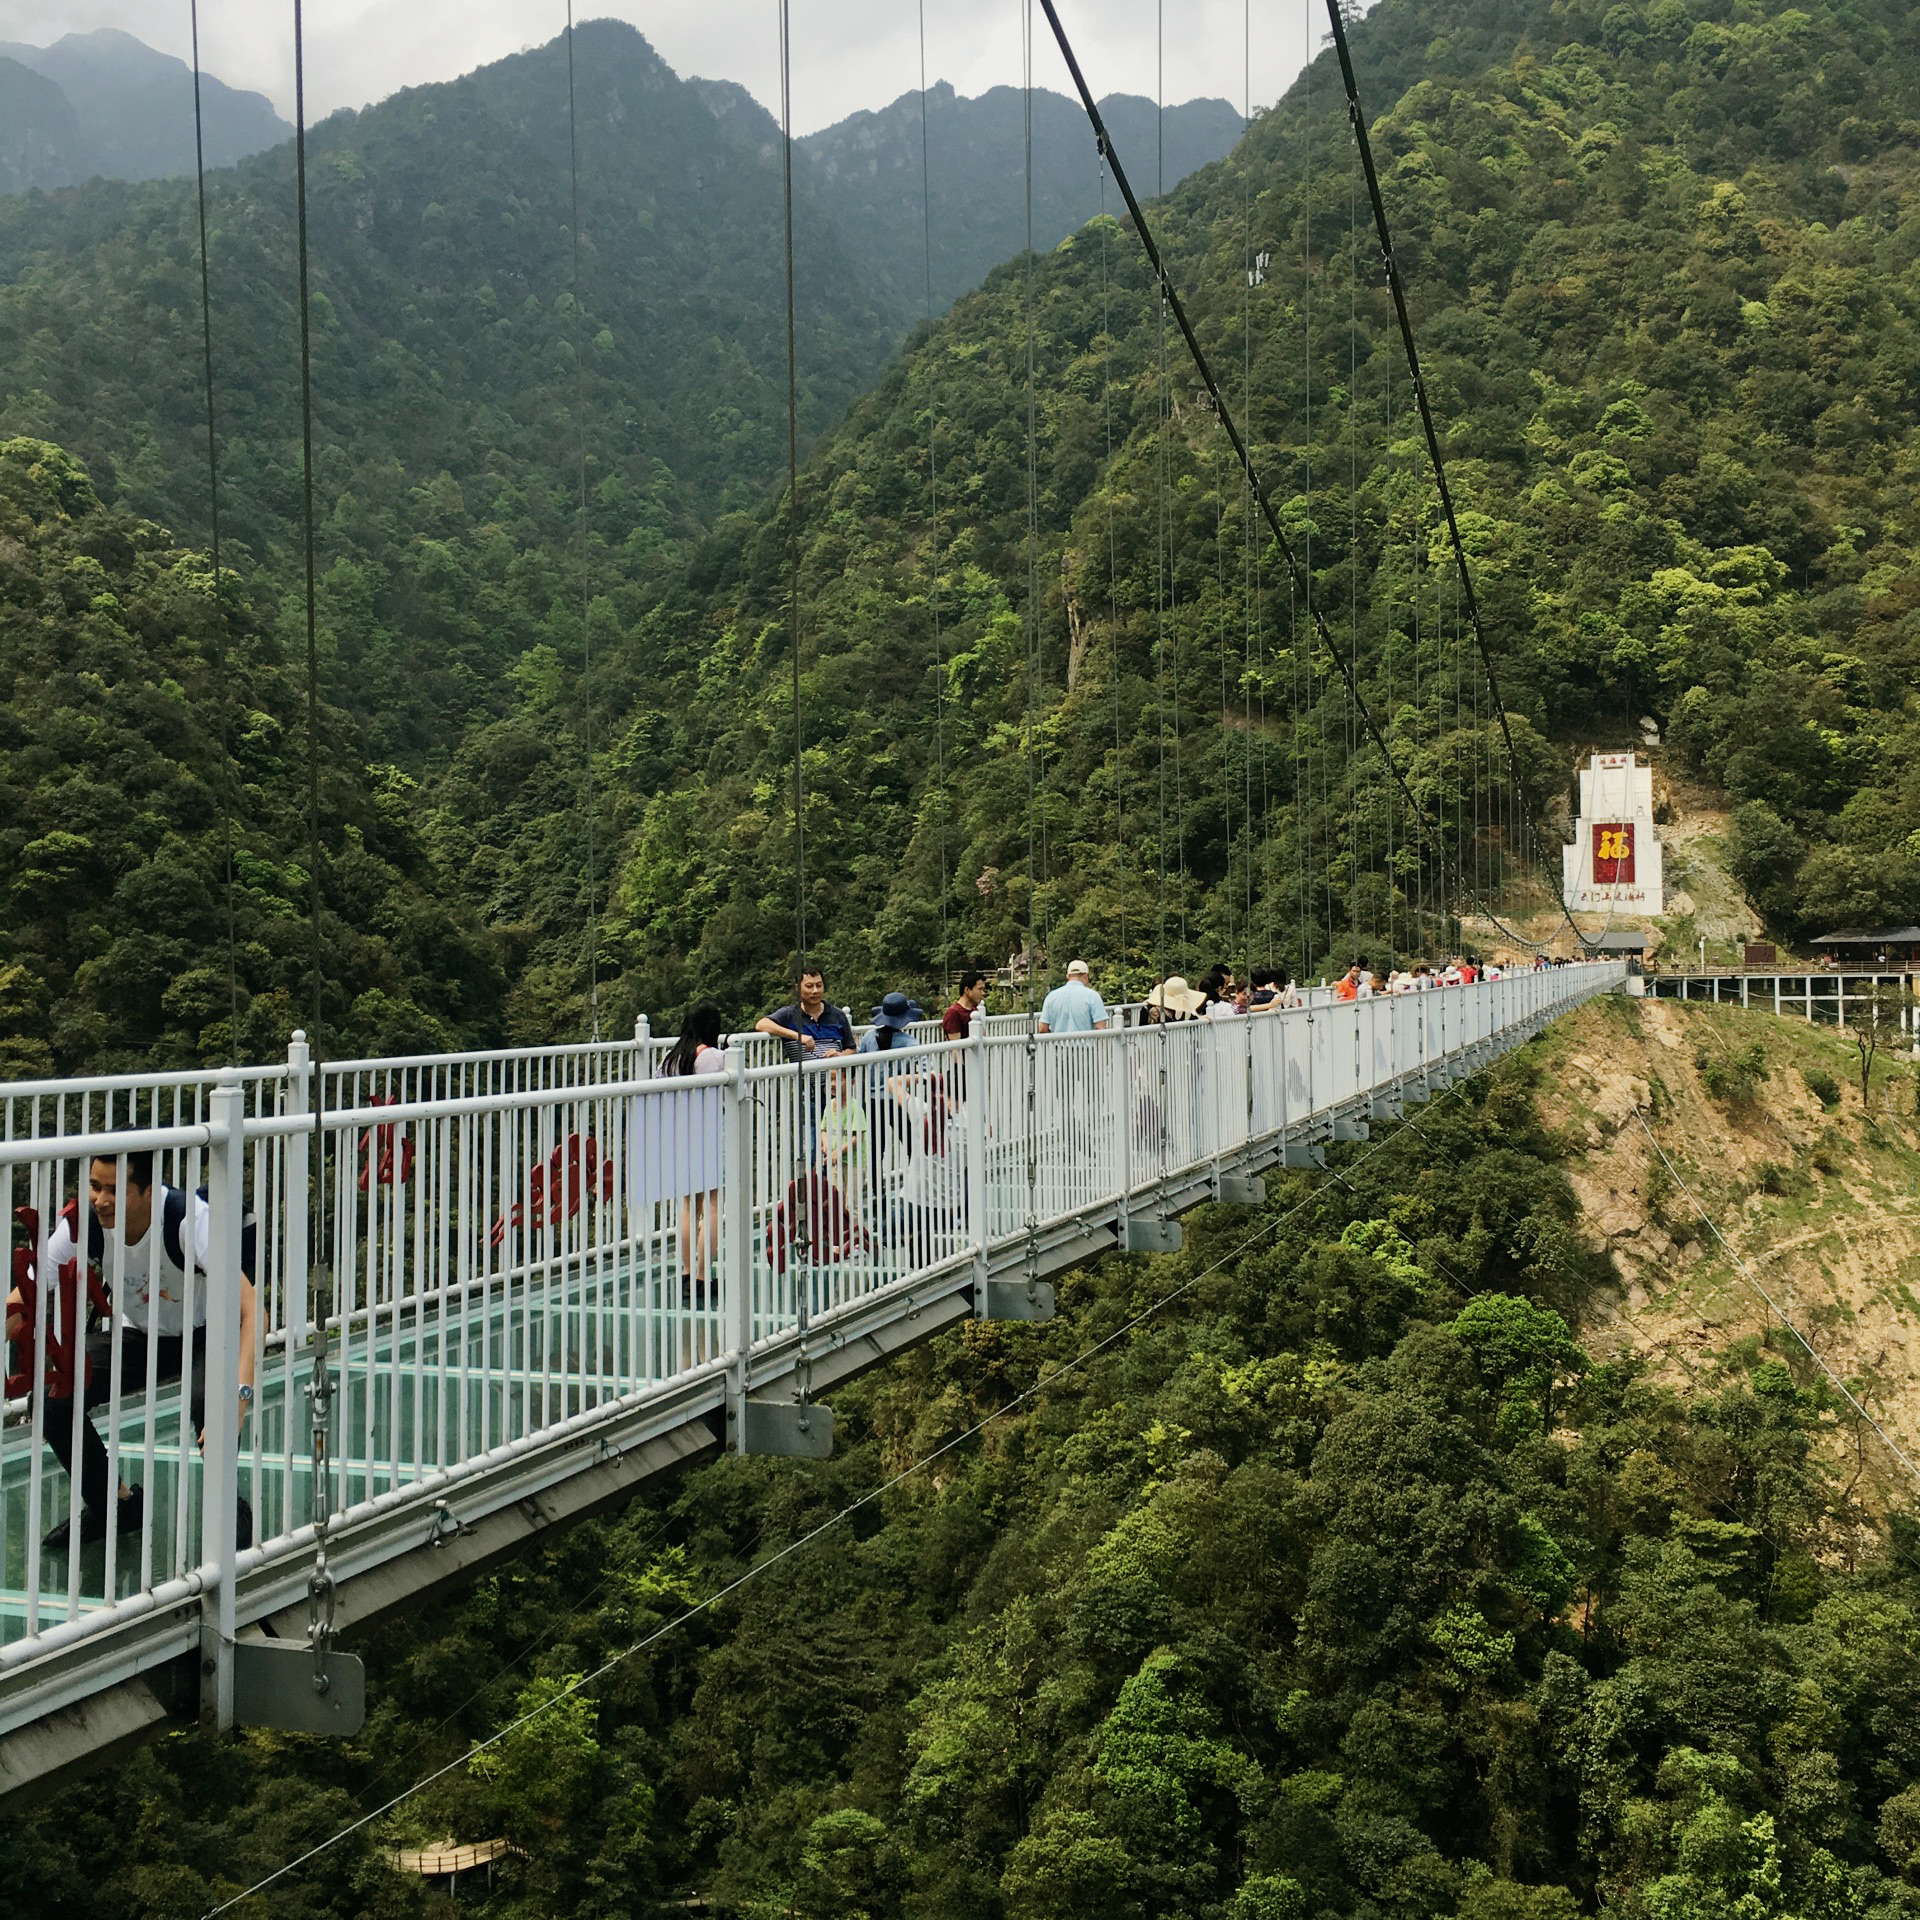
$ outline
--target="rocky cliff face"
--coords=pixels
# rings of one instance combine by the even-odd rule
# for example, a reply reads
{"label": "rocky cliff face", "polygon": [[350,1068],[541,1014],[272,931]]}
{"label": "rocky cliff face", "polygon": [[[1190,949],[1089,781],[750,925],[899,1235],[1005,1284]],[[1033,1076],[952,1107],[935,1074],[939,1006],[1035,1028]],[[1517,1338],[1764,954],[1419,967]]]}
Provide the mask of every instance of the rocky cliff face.
{"label": "rocky cliff face", "polygon": [[[1870,1100],[1862,1102],[1860,1053],[1850,1036],[1763,1013],[1611,998],[1562,1023],[1546,1039],[1540,1106],[1568,1144],[1585,1236],[1608,1249],[1620,1286],[1581,1332],[1596,1357],[1641,1353],[1652,1372],[1681,1386],[1779,1359],[1803,1386],[1817,1382],[1821,1369],[1783,1320],[1798,1330],[1905,1452],[1920,1448],[1920,1388],[1911,1365],[1920,1337],[1920,1069],[1903,1051],[1881,1052],[1872,1066]],[[1871,1504],[1912,1488],[1891,1448],[1849,1414],[1834,1421],[1833,1460]]]}

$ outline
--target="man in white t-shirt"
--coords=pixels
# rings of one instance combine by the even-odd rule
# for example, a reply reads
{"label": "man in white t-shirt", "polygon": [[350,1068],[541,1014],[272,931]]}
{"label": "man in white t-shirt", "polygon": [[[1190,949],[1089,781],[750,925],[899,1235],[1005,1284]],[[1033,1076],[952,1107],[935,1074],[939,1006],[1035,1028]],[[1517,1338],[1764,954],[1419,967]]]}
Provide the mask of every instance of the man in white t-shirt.
{"label": "man in white t-shirt", "polygon": [[[152,1152],[132,1151],[121,1157],[97,1156],[89,1166],[89,1211],[81,1216],[85,1245],[77,1245],[73,1223],[62,1217],[39,1251],[42,1298],[48,1297],[64,1264],[82,1261],[99,1272],[113,1300],[113,1324],[89,1338],[83,1408],[104,1404],[111,1398],[116,1340],[122,1398],[179,1381],[190,1362],[189,1413],[196,1431],[204,1431],[206,1272],[212,1216],[207,1199],[153,1183]],[[81,1462],[78,1478],[83,1543],[106,1537],[110,1454],[88,1417],[79,1421]],[[243,1233],[238,1416],[243,1423],[254,1399],[256,1299],[252,1280],[253,1232]],[[71,1399],[46,1395],[43,1426],[49,1444],[73,1480],[73,1413]],[[122,1483],[118,1491],[116,1530],[136,1531],[142,1523],[145,1494]],[[25,1333],[22,1303],[17,1292],[8,1299],[8,1337]],[[63,1551],[68,1543],[70,1522],[62,1522],[45,1537],[46,1551]],[[116,1267],[112,1239],[119,1224],[124,1251]],[[242,1533],[249,1536],[251,1516],[242,1502]]]}

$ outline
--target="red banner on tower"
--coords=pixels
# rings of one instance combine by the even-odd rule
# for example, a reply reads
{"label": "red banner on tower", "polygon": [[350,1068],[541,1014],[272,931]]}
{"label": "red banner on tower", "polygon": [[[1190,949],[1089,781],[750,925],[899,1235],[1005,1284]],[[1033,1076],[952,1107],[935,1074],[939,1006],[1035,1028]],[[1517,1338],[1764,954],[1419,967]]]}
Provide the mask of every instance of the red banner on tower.
{"label": "red banner on tower", "polygon": [[1595,885],[1632,884],[1635,878],[1634,825],[1629,822],[1593,825],[1592,879]]}

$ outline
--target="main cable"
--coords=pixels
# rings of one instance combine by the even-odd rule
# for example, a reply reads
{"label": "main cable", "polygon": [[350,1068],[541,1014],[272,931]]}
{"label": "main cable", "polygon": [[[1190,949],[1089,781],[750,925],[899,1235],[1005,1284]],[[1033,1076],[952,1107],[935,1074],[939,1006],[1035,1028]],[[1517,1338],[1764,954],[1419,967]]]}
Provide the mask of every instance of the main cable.
{"label": "main cable", "polygon": [[[1175,287],[1058,14],[1056,0],[1040,0],[1096,136],[1131,215],[1167,308],[1176,322],[1204,386],[1216,418],[1224,428],[1276,544],[1299,589],[1310,591],[1299,559],[1285,531],[1240,430],[1228,408],[1211,367]],[[1342,677],[1368,733],[1380,749],[1407,806],[1440,860],[1447,858],[1444,846],[1430,835],[1428,819],[1352,675],[1346,659],[1317,606],[1307,608],[1316,635]]]}
{"label": "main cable", "polygon": [[[1503,738],[1516,791],[1537,861],[1542,859],[1544,847],[1526,797],[1519,760],[1483,624],[1422,371],[1404,285],[1400,275],[1346,33],[1341,0],[1325,0],[1347,98],[1349,119],[1370,201],[1386,279],[1393,302],[1437,490],[1458,570],[1463,604]],[[1578,939],[1579,932],[1566,906],[1563,885],[1557,878],[1553,884],[1563,917]]]}

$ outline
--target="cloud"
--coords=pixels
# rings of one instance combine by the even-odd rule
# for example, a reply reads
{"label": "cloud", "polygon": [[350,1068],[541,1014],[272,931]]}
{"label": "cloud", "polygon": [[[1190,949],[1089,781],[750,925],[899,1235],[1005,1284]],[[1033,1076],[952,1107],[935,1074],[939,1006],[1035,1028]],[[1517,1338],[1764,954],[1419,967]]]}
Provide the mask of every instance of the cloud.
{"label": "cloud", "polygon": [[[1299,70],[1311,20],[1317,45],[1325,23],[1317,0],[1287,0],[1277,9],[1240,0],[1059,0],[1062,17],[1095,94],[1129,92],[1179,101],[1207,94],[1242,104],[1250,65],[1253,104],[1271,104]],[[379,99],[403,87],[442,80],[554,37],[565,28],[565,5],[496,0],[308,0],[305,10],[307,107],[310,120]],[[920,85],[920,0],[792,0],[793,102],[796,130],[805,133],[865,108],[877,108]],[[631,21],[679,73],[738,81],[778,113],[777,0],[653,0],[652,4],[581,2],[582,18],[610,15]],[[1022,81],[1023,0],[925,0],[926,79],[948,79],[963,95]],[[201,0],[201,49],[206,68],[232,85],[262,91],[290,118],[294,102],[290,7],[252,0]],[[116,26],[185,59],[190,55],[187,5],[155,9],[151,0],[0,0],[0,37],[43,44],[68,32]],[[1037,3],[1032,10],[1034,83],[1068,93],[1072,86]]]}

